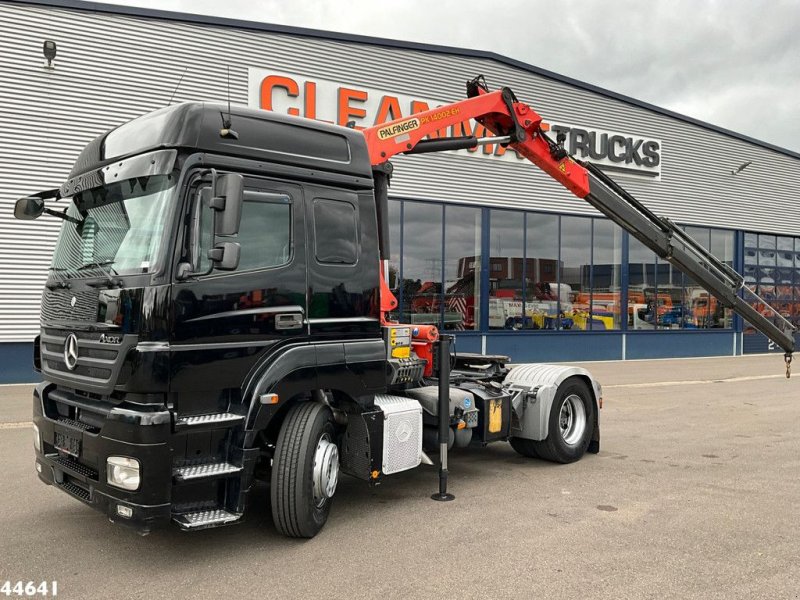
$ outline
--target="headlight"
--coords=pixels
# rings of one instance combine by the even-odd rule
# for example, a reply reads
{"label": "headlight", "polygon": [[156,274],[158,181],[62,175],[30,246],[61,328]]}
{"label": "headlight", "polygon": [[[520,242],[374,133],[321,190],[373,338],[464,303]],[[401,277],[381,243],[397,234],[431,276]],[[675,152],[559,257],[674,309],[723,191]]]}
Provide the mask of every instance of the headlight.
{"label": "headlight", "polygon": [[39,429],[37,425],[33,424],[34,440],[34,447],[37,452],[41,452],[41,438]]}
{"label": "headlight", "polygon": [[127,490],[135,490],[139,488],[140,484],[140,464],[138,460],[129,457],[113,456],[107,457],[107,484]]}

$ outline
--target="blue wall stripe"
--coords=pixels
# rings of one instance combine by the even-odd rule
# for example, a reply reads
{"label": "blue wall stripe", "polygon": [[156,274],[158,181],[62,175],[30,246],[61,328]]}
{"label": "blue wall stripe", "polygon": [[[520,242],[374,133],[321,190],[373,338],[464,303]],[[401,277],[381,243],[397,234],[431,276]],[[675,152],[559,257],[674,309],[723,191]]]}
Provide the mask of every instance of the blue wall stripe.
{"label": "blue wall stripe", "polygon": [[0,384],[19,383],[31,383],[41,381],[41,376],[33,370],[32,360],[33,356],[33,342],[15,342],[13,343],[4,343],[0,344],[0,365],[2,365],[2,369],[0,369]]}
{"label": "blue wall stripe", "polygon": [[657,331],[646,331],[628,332],[627,337],[627,359],[634,359],[698,357],[713,356],[731,356],[735,332],[731,330],[711,331],[701,331],[659,330]]}

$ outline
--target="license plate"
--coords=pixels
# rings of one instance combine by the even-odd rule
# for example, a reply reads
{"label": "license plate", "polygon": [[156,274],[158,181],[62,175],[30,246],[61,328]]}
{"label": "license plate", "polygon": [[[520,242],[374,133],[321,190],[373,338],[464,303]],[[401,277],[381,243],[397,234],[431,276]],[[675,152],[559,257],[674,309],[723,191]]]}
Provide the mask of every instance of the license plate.
{"label": "license plate", "polygon": [[76,458],[80,457],[81,441],[79,438],[55,431],[55,437],[54,444],[56,449]]}

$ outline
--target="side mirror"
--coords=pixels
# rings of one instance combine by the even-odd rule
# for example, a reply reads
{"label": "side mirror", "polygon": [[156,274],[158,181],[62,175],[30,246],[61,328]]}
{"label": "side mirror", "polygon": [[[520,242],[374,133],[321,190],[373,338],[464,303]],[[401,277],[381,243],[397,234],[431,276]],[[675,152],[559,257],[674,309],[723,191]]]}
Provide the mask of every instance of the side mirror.
{"label": "side mirror", "polygon": [[35,196],[31,197],[25,197],[17,200],[14,212],[14,218],[21,220],[33,220],[42,215],[45,209],[45,202],[42,198]]}
{"label": "side mirror", "polygon": [[213,195],[209,202],[209,206],[216,211],[214,222],[215,235],[222,236],[235,235],[240,230],[241,214],[244,197],[243,190],[243,176],[239,174],[225,174],[216,178]]}
{"label": "side mirror", "polygon": [[216,246],[208,251],[208,257],[212,262],[215,269],[226,271],[231,271],[238,268],[240,257],[240,244],[232,242],[224,242],[214,245]]}

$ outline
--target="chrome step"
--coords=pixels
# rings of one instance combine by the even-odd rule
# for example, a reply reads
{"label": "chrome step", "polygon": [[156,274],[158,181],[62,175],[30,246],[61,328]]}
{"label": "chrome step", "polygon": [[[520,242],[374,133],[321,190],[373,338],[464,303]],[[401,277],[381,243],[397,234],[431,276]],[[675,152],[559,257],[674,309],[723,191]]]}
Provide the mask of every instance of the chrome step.
{"label": "chrome step", "polygon": [[244,416],[232,413],[215,413],[211,414],[180,417],[175,421],[176,428],[191,428],[214,427],[236,424],[235,423],[244,420]]}
{"label": "chrome step", "polygon": [[242,513],[232,513],[223,509],[207,510],[173,515],[173,519],[181,529],[188,530],[194,530],[221,526],[234,523],[241,519]]}
{"label": "chrome step", "polygon": [[225,462],[220,462],[216,463],[210,463],[178,467],[173,470],[173,475],[177,481],[184,481],[224,476],[236,473],[242,471],[242,467]]}

